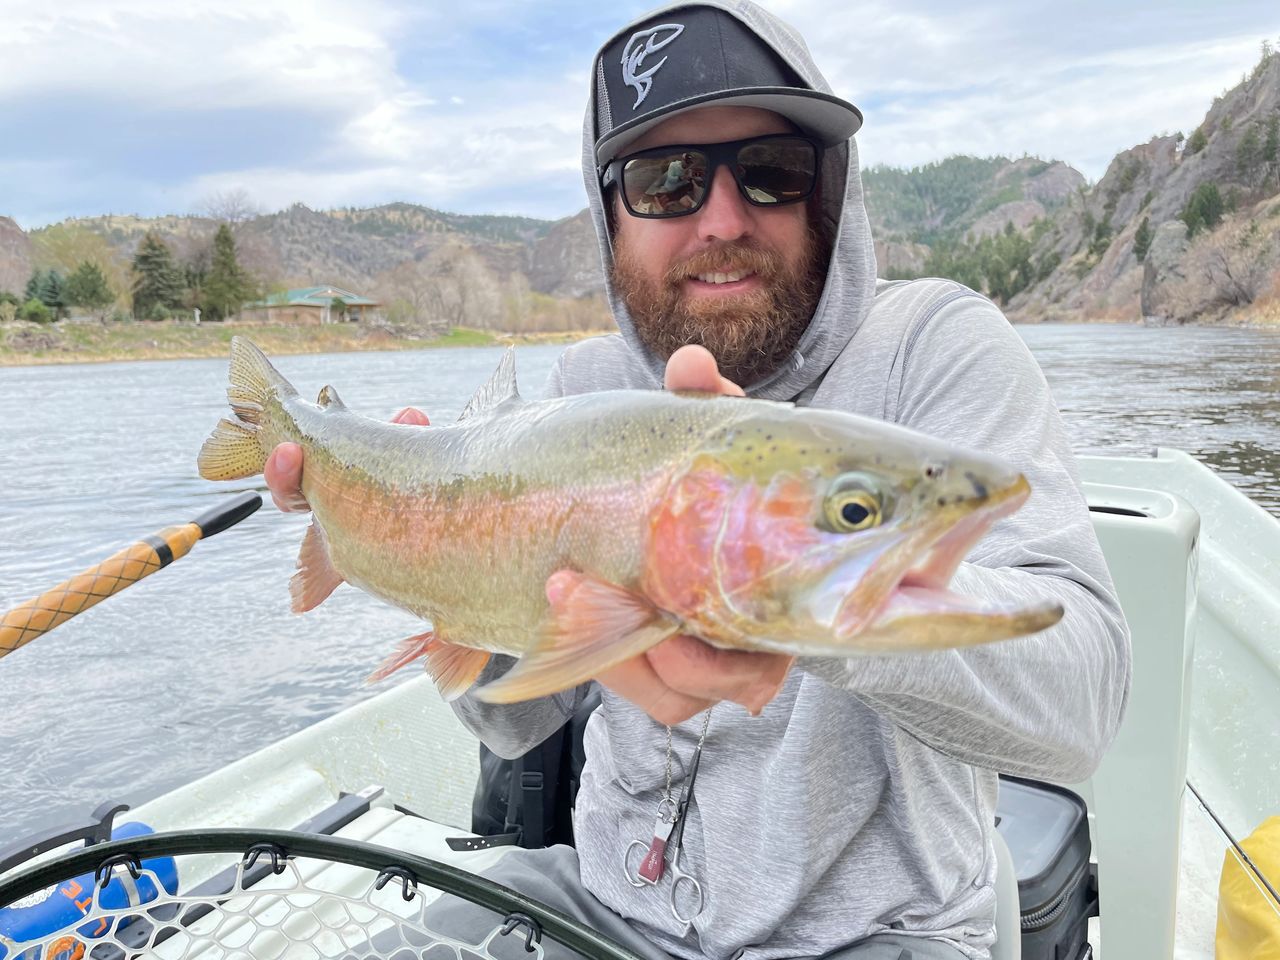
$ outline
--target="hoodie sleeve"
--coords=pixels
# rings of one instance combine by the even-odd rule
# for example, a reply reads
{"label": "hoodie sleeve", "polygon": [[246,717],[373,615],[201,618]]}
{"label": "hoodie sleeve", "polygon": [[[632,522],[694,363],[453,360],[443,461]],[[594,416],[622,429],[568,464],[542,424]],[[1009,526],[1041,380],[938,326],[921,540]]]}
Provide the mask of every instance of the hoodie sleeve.
{"label": "hoodie sleeve", "polygon": [[[513,704],[490,704],[477,699],[471,691],[505,674],[515,664],[515,658],[495,653],[470,690],[450,703],[459,720],[492,751],[505,759],[515,759],[537,746],[569,720],[585,698],[590,685],[584,685],[555,695]],[[545,391],[547,397],[564,396],[562,353],[551,372]]]}
{"label": "hoodie sleeve", "polygon": [[1119,726],[1130,684],[1129,634],[1091,522],[1064,426],[1041,371],[1020,337],[995,305],[976,294],[955,298],[915,325],[905,340],[895,419],[924,433],[1001,456],[1024,472],[1033,490],[1022,510],[998,523],[976,546],[951,582],[956,592],[1010,605],[1057,599],[1066,611],[1058,625],[1032,636],[944,653],[806,661],[804,669],[844,686],[914,736],[943,753],[972,764],[1035,778],[1076,783],[1092,773]]}

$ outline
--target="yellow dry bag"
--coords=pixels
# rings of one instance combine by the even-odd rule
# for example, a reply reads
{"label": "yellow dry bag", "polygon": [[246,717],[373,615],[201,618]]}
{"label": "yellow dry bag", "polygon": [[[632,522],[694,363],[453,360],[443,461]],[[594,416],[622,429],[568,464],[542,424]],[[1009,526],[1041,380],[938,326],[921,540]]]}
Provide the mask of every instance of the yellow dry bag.
{"label": "yellow dry bag", "polygon": [[[1280,906],[1251,870],[1241,862],[1234,849],[1227,849],[1220,882],[1215,960],[1280,960]],[[1280,816],[1272,816],[1239,844],[1273,888],[1280,888]]]}

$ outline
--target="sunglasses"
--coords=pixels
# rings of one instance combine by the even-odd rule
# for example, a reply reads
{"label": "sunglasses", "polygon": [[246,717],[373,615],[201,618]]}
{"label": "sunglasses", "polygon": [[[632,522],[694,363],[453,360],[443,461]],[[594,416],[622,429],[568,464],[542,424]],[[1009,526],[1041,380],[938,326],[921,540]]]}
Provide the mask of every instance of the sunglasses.
{"label": "sunglasses", "polygon": [[768,207],[804,201],[815,189],[823,150],[816,140],[793,134],[778,134],[707,145],[671,145],[644,150],[610,161],[602,177],[603,189],[618,183],[624,204],[632,216],[656,219],[695,214],[704,204],[717,168],[727,165],[744,199],[755,206]]}

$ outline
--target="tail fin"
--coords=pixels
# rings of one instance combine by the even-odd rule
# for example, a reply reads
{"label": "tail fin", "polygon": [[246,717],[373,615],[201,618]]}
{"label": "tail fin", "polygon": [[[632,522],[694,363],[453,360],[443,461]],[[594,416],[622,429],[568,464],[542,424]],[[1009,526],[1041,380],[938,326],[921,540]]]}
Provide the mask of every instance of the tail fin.
{"label": "tail fin", "polygon": [[198,457],[199,474],[205,479],[228,480],[252,476],[262,472],[268,452],[258,438],[265,403],[273,392],[278,396],[294,396],[297,391],[271,365],[263,353],[249,340],[238,336],[232,338],[228,398],[235,417],[221,420],[210,437],[203,444]]}

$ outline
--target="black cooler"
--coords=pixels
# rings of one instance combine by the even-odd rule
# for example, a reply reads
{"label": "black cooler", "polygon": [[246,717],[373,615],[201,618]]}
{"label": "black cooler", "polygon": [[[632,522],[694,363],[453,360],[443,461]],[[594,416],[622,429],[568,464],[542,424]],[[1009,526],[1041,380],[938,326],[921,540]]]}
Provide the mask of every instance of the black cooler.
{"label": "black cooler", "polygon": [[1073,792],[1053,785],[1001,775],[997,806],[997,826],[1011,853],[1017,878],[1021,915],[1021,948],[1023,960],[1086,960],[1093,955],[1087,939],[1089,917],[1098,916],[1098,896],[1096,874],[1090,864],[1091,847],[1085,802]]}

